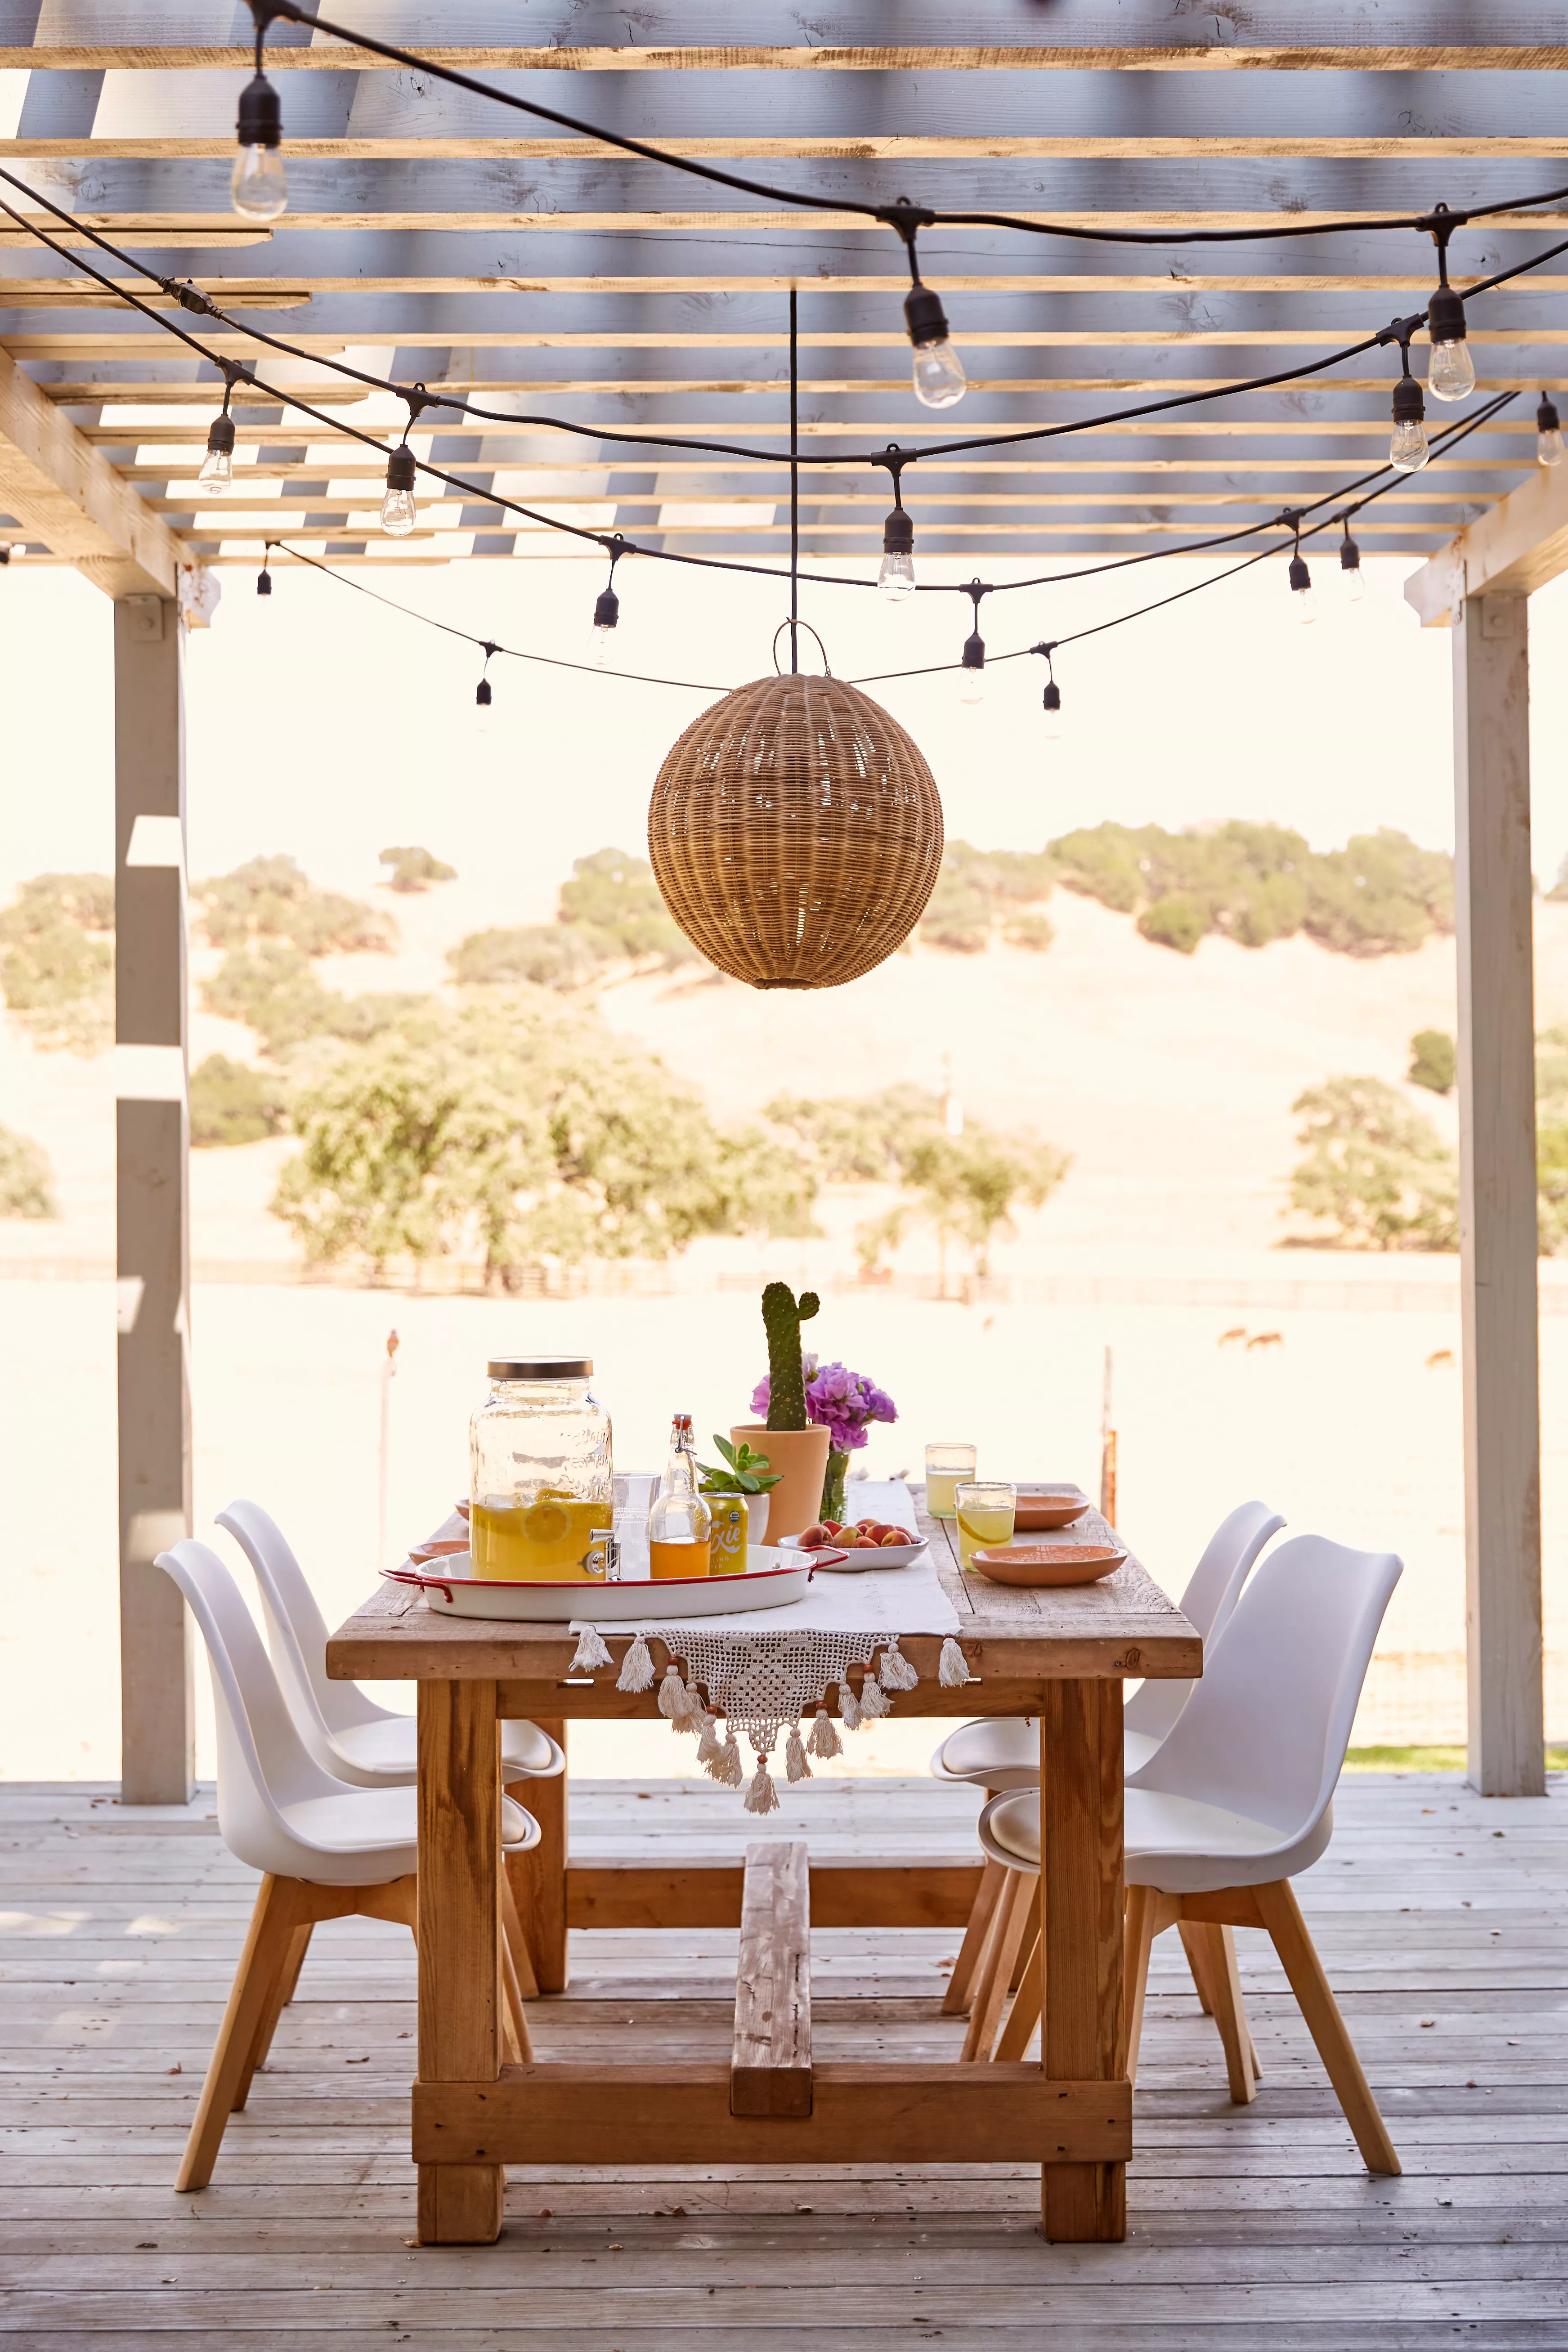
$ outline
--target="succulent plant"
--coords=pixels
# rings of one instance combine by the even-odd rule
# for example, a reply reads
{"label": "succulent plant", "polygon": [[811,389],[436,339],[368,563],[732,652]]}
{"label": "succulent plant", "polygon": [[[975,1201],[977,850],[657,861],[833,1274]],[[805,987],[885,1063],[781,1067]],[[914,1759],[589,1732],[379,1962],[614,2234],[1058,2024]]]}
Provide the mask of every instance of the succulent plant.
{"label": "succulent plant", "polygon": [[766,1425],[771,1430],[804,1430],[808,1426],[800,1325],[818,1313],[820,1302],[816,1293],[804,1292],[798,1301],[786,1284],[777,1280],[765,1286],[761,1306],[768,1343],[770,1384]]}

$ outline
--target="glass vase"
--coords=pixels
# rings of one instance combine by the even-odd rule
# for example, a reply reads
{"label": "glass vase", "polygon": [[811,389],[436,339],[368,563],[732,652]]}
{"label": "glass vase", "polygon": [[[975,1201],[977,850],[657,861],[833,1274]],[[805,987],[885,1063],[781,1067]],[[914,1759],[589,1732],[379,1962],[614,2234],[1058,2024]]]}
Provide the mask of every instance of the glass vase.
{"label": "glass vase", "polygon": [[842,1522],[846,1507],[846,1486],[849,1457],[848,1452],[830,1449],[828,1453],[818,1521]]}

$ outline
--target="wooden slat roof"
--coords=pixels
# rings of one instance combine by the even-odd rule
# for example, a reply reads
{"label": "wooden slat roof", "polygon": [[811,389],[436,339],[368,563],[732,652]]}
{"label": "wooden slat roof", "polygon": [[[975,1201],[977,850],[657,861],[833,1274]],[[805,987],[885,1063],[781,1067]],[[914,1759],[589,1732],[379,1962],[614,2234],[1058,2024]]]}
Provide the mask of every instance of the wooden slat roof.
{"label": "wooden slat roof", "polygon": [[[962,408],[933,417],[910,392],[897,239],[849,212],[794,213],[563,133],[295,26],[276,26],[268,47],[283,103],[291,207],[270,232],[237,220],[226,202],[236,94],[249,71],[248,10],[200,0],[0,0],[0,163],[169,276],[193,278],[239,318],[298,343],[316,366],[264,353],[245,333],[181,322],[333,415],[386,433],[392,410],[320,373],[331,359],[637,436],[686,432],[777,452],[787,436],[786,290],[799,288],[805,552],[840,558],[875,553],[889,495],[879,470],[823,466],[832,453],[1074,421],[1173,392],[1224,386],[1317,357],[1422,304],[1435,278],[1431,242],[1415,232],[1279,236],[1250,245],[1121,247],[981,227],[934,226],[921,236],[923,274],[943,294],[972,384]],[[820,10],[748,5],[741,46],[732,0],[668,0],[610,13],[563,0],[417,8],[400,0],[338,0],[346,23],[431,53],[605,127],[816,194],[1130,227],[1303,225],[1500,201],[1568,182],[1562,14],[1542,7],[1336,0],[1173,16],[1164,2],[844,0]],[[1394,356],[1377,352],[1317,379],[1018,449],[942,458],[906,477],[921,548],[962,557],[1118,555],[1204,536],[1327,491],[1385,456]],[[372,453],[257,397],[236,401],[250,501],[193,502],[202,430],[222,391],[217,372],[0,219],[0,345],[205,560],[254,542],[257,509],[276,504],[284,536],[351,561],[379,538]],[[777,558],[785,532],[785,469],[429,416],[437,461],[469,480],[688,551]],[[1514,404],[1356,522],[1368,551],[1430,552],[1507,491],[1532,466],[1535,393],[1568,376],[1567,258],[1475,304],[1470,332],[1481,392],[1516,388]],[[483,499],[432,495],[408,559],[572,552]],[[1568,203],[1479,223],[1453,240],[1456,285],[1510,266],[1568,232]]]}

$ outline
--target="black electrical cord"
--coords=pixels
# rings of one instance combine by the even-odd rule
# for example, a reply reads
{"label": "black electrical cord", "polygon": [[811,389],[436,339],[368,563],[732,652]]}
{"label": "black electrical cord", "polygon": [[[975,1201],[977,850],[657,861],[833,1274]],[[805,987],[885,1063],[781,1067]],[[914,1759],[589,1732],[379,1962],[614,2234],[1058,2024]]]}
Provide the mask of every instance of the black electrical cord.
{"label": "black electrical cord", "polygon": [[1483,205],[1365,220],[1284,223],[1263,229],[1156,230],[1147,231],[1106,230],[1000,214],[949,211],[900,202],[891,205],[783,188],[685,157],[500,89],[445,63],[342,26],[291,0],[249,0],[259,48],[270,22],[280,19],[324,34],[410,69],[635,157],[776,204],[825,212],[851,212],[894,228],[908,242],[913,228],[931,226],[981,226],[1076,240],[1142,246],[1271,241],[1276,237],[1405,230],[1433,234],[1442,221],[1455,226],[1500,214],[1524,210],[1568,197],[1568,185]]}
{"label": "black electrical cord", "polygon": [[266,540],[264,562],[277,551],[405,616],[477,647],[489,656],[499,656],[584,673],[595,677],[619,678],[707,693],[726,694],[733,689],[708,683],[632,673],[521,651],[478,635],[404,605],[379,592],[279,541]]}

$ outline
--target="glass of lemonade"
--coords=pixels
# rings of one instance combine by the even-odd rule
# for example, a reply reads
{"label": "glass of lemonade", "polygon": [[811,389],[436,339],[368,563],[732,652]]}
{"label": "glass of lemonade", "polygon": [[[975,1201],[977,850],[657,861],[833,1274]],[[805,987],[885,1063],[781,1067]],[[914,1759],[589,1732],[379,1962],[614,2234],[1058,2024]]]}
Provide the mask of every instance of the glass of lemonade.
{"label": "glass of lemonade", "polygon": [[926,1507],[931,1517],[952,1519],[955,1515],[954,1488],[959,1480],[973,1480],[978,1452],[974,1444],[956,1443],[935,1443],[925,1447]]}
{"label": "glass of lemonade", "polygon": [[1012,1482],[960,1480],[955,1488],[955,1513],[959,1535],[960,1568],[968,1569],[975,1550],[1009,1544],[1015,1530],[1016,1491]]}

